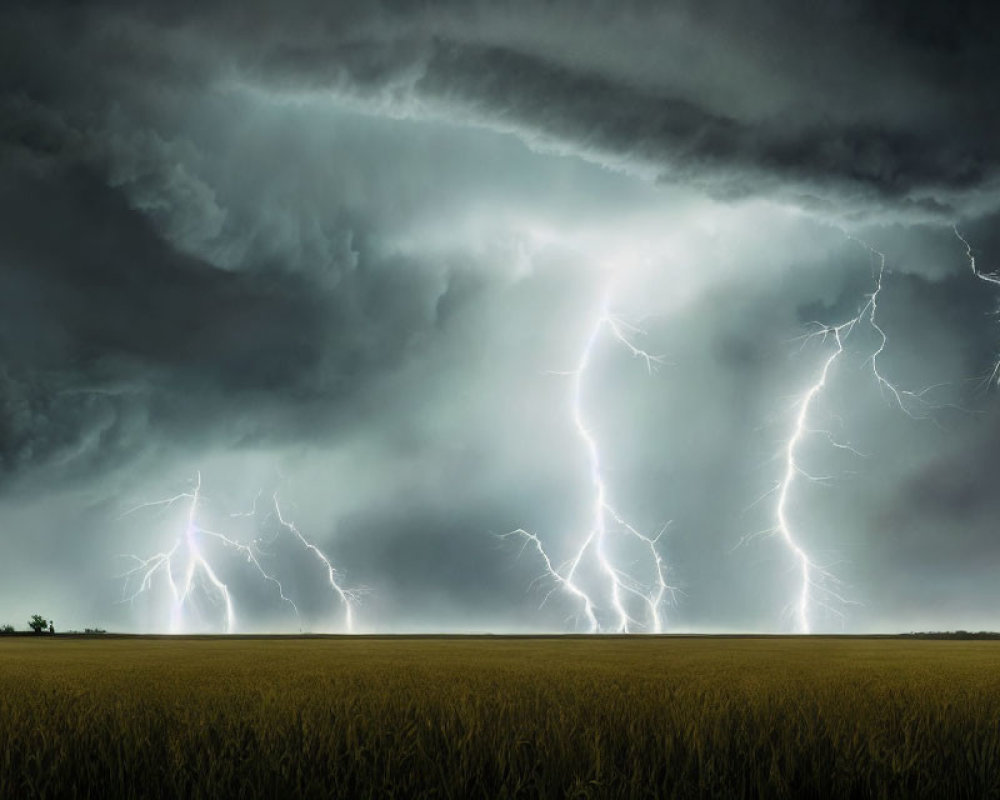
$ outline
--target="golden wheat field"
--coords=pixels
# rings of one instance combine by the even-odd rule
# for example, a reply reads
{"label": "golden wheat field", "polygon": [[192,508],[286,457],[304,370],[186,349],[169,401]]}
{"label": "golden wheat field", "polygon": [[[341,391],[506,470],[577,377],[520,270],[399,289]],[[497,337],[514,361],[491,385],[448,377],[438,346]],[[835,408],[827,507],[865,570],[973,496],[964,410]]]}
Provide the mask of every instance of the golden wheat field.
{"label": "golden wheat field", "polygon": [[793,638],[347,638],[289,639],[16,637],[0,640],[0,797],[325,797],[348,798],[471,797],[765,797],[1000,798],[1000,642]]}

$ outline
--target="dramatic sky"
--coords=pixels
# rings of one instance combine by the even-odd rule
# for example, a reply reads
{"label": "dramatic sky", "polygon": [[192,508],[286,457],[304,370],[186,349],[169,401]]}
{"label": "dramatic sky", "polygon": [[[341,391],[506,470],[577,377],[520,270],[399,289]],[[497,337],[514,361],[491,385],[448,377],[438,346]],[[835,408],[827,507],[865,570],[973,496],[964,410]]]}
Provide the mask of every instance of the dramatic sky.
{"label": "dramatic sky", "polygon": [[[798,628],[803,553],[812,585],[806,610],[811,630],[997,629],[1000,609],[1000,390],[989,380],[1000,345],[999,287],[975,273],[953,226],[967,239],[982,275],[1000,265],[1000,59],[991,4],[890,2],[508,2],[66,3],[13,0],[0,13],[0,624],[42,613],[62,628],[221,630],[224,582],[235,607],[235,630],[343,630],[343,610],[317,554],[280,524],[276,510],[335,565],[338,585],[357,591],[356,631],[586,631],[585,603],[547,570],[533,533],[564,580],[594,525],[594,483],[581,421],[597,446],[608,503],[637,531],[653,537],[672,593],[661,607],[664,631],[789,631]],[[639,593],[656,583],[651,551],[616,523],[591,543],[573,577],[603,630],[618,625],[602,553]],[[867,308],[806,408],[780,527],[778,514],[791,439],[809,392],[838,348],[833,334],[804,338],[861,312],[885,258],[874,328]],[[174,549],[170,569],[124,575],[143,559]],[[142,505],[193,492],[201,474],[200,502],[189,525],[190,500]],[[648,608],[632,597],[633,630],[649,630]],[[181,590],[191,567],[191,591],[182,607],[170,597],[170,576]],[[663,361],[652,371],[614,333]],[[255,561],[301,609],[296,617]]]}

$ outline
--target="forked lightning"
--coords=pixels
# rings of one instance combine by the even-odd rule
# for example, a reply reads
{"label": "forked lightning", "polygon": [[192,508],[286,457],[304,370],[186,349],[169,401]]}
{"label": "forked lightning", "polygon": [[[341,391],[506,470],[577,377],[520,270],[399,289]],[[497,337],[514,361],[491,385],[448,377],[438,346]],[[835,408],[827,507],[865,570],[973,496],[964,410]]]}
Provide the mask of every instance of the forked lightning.
{"label": "forked lightning", "polygon": [[876,337],[876,345],[867,360],[878,388],[889,401],[909,416],[915,418],[924,417],[935,408],[926,398],[928,390],[916,392],[900,389],[881,372],[878,362],[888,344],[888,338],[877,317],[886,271],[886,256],[866,243],[845,233],[853,241],[864,247],[877,262],[874,272],[874,288],[857,314],[836,326],[814,323],[815,329],[803,338],[809,340],[817,338],[833,342],[832,351],[823,358],[817,377],[799,398],[792,431],[783,448],[784,471],[777,486],[776,527],[770,532],[778,535],[794,559],[798,576],[798,587],[793,607],[796,632],[807,634],[812,630],[811,611],[817,604],[837,614],[836,606],[849,602],[838,590],[839,582],[831,572],[817,563],[808,553],[789,514],[790,499],[797,479],[801,478],[813,482],[820,480],[805,471],[800,462],[800,449],[809,435],[822,434],[836,447],[856,451],[834,439],[830,431],[813,429],[810,423],[814,405],[827,387],[834,367],[845,352],[845,342],[858,326],[867,325]]}
{"label": "forked lightning", "polygon": [[[567,374],[572,380],[569,411],[570,422],[586,453],[591,493],[591,524],[565,565],[555,566],[538,535],[521,528],[506,535],[522,537],[538,551],[545,568],[545,573],[554,583],[553,592],[560,587],[581,605],[590,632],[595,633],[603,629],[623,633],[639,628],[658,633],[663,630],[662,608],[667,597],[675,592],[666,581],[666,567],[657,547],[663,531],[653,537],[643,534],[618,513],[611,501],[602,466],[599,444],[586,420],[584,409],[585,382],[588,376],[595,347],[604,334],[618,342],[633,356],[643,361],[648,372],[652,373],[661,362],[660,358],[637,346],[632,339],[641,332],[610,312],[610,290],[605,295],[588,333],[575,370]],[[639,544],[652,580],[644,583],[619,563],[608,550],[611,536],[625,536]],[[581,567],[588,558],[592,560],[600,579],[597,587],[585,587],[580,576]],[[643,608],[642,619],[635,619],[628,609],[631,604]],[[611,624],[602,626],[601,612],[610,614]]]}
{"label": "forked lightning", "polygon": [[[223,608],[213,624],[219,624],[227,634],[239,630],[234,592],[220,574],[224,568],[206,550],[205,545],[214,542],[240,555],[263,581],[272,586],[278,599],[292,610],[301,628],[302,619],[298,605],[291,599],[277,576],[263,565],[262,539],[256,538],[246,543],[204,527],[201,521],[201,509],[203,502],[201,473],[198,472],[193,489],[165,499],[145,503],[128,510],[123,516],[130,516],[144,509],[167,508],[186,502],[186,509],[176,538],[169,549],[144,557],[132,554],[125,555],[134,565],[123,574],[123,600],[133,602],[141,595],[151,592],[158,577],[167,586],[169,598],[169,632],[183,633],[206,625],[205,614],[197,611],[198,600],[203,599]],[[353,609],[357,594],[341,585],[337,572],[328,558],[316,545],[306,539],[296,526],[283,516],[276,492],[272,497],[273,514],[280,531],[267,543],[272,546],[282,531],[317,559],[324,569],[330,588],[343,611],[343,630],[353,632]],[[258,516],[257,501],[249,514],[233,516]],[[195,615],[199,624],[193,625]]]}
{"label": "forked lightning", "polygon": [[[975,256],[971,245],[963,236],[959,231],[957,225],[953,227],[953,232],[965,248],[966,256],[971,270],[974,276],[978,279],[989,284],[1000,287],[1000,275],[996,272],[983,273],[978,269]],[[992,370],[987,380],[988,384],[993,384],[1000,385],[1000,356],[998,356],[994,363]]]}

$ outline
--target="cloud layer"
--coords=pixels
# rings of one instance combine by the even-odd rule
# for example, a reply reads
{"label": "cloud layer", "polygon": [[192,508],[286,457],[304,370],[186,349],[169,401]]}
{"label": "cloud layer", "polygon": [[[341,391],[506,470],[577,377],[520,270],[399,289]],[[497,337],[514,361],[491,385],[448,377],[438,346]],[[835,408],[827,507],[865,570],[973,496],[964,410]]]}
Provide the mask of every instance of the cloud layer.
{"label": "cloud layer", "polygon": [[0,428],[0,602],[22,614],[57,596],[62,613],[134,628],[157,624],[155,610],[115,606],[114,553],[155,550],[164,531],[154,519],[113,520],[131,504],[176,493],[201,468],[220,516],[279,486],[302,523],[370,593],[364,602],[370,628],[563,629],[577,609],[557,592],[540,611],[539,565],[497,534],[522,526],[540,533],[558,559],[587,520],[588,478],[567,414],[567,377],[609,283],[616,312],[646,330],[644,341],[670,364],[651,377],[626,352],[603,346],[585,399],[617,500],[647,531],[673,520],[662,543],[681,596],[671,618],[677,628],[783,629],[793,581],[787,555],[773,538],[740,540],[773,524],[772,488],[797,396],[815,375],[824,344],[795,341],[808,322],[849,319],[872,289],[873,254],[846,233],[884,252],[889,266],[879,318],[890,340],[882,360],[892,379],[942,405],[924,421],[909,420],[880,395],[864,365],[873,340],[858,332],[817,420],[869,456],[857,462],[810,443],[810,471],[836,477],[830,488],[804,486],[794,510],[806,541],[863,605],[842,605],[822,621],[829,628],[988,626],[995,597],[988,483],[998,417],[973,380],[990,370],[997,342],[991,287],[975,279],[950,226],[959,223],[986,271],[997,248],[996,48],[989,41],[995,14],[985,3],[921,9],[909,4],[683,4],[471,3],[382,4],[205,5],[11,3],[0,29]]}

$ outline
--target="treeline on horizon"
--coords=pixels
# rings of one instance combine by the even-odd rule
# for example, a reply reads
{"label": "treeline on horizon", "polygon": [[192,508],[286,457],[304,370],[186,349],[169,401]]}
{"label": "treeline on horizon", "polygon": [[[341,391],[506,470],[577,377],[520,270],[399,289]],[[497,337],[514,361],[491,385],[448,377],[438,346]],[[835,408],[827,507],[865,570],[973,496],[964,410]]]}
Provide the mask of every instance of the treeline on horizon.
{"label": "treeline on horizon", "polygon": [[[934,640],[1000,640],[1000,631],[976,631],[956,630],[954,631],[915,631],[899,633],[873,634],[836,634],[837,638],[892,638]],[[21,630],[10,624],[0,624],[0,635],[54,635],[48,628],[48,620],[41,626],[34,625],[37,615]],[[433,634],[397,635],[393,634],[390,638],[421,638],[441,636],[445,638],[523,638],[518,635],[507,636],[495,634],[443,635]],[[162,634],[136,633],[121,634],[98,628],[86,628],[82,630],[71,630],[59,631],[58,635],[85,635],[138,636],[151,635],[158,636]],[[252,638],[267,638],[271,636],[287,636],[279,634],[204,634],[213,637]],[[303,634],[288,634],[287,638],[295,638],[299,636],[306,638],[314,638],[317,634],[307,633]],[[757,638],[757,634],[730,634],[734,638]],[[711,634],[705,638],[727,638],[728,634]],[[379,638],[379,634],[358,636],[358,638]],[[814,638],[826,638],[828,634],[814,634]],[[531,635],[531,638],[547,638],[548,635]],[[642,634],[622,638],[645,638]],[[759,634],[761,638],[775,636],[774,634]],[[675,634],[680,638],[691,634]],[[579,638],[590,638],[590,635],[584,635]],[[667,638],[674,635],[666,633]]]}
{"label": "treeline on horizon", "polygon": [[[56,632],[54,628],[54,622],[35,613],[27,622],[24,630],[19,630],[13,625],[8,623],[0,624],[0,635],[54,635]],[[106,630],[95,628],[86,628],[83,632],[74,630],[66,631],[67,634],[107,634]]]}
{"label": "treeline on horizon", "polygon": [[913,632],[898,634],[901,638],[932,639],[946,639],[964,640],[987,639],[1000,639],[1000,632],[990,631],[983,631],[973,632],[962,630],[957,631],[935,632]]}

